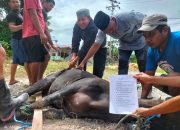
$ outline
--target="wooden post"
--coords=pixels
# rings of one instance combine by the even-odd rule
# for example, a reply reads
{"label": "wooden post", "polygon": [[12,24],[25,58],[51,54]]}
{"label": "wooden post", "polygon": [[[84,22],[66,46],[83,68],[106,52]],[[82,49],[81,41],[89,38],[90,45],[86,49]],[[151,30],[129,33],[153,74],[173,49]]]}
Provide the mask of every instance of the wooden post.
{"label": "wooden post", "polygon": [[[34,112],[33,120],[32,125],[32,130],[42,130],[43,128],[42,129],[43,123],[43,118],[42,109],[35,109]],[[40,93],[38,93],[36,97],[36,101],[42,100],[42,94]]]}

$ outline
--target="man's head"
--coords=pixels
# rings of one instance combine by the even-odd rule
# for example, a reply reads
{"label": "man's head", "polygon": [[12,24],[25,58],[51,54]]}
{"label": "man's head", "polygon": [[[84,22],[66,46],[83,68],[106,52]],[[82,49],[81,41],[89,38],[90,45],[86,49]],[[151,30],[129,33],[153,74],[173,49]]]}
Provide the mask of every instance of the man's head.
{"label": "man's head", "polygon": [[87,9],[81,9],[76,12],[77,18],[77,22],[78,26],[82,29],[86,29],[91,19],[90,15],[90,11]]}
{"label": "man's head", "polygon": [[8,2],[9,6],[11,9],[12,10],[19,10],[20,8],[20,0],[9,0]]}
{"label": "man's head", "polygon": [[94,19],[94,22],[99,29],[104,32],[108,34],[111,34],[116,31],[116,22],[115,18],[110,18],[110,16],[105,13],[101,11],[99,11],[96,15]]}
{"label": "man's head", "polygon": [[143,33],[143,37],[144,36],[147,43],[150,47],[154,48],[158,48],[162,46],[167,41],[170,29],[168,25],[167,24],[167,17],[164,15],[159,14],[155,14],[144,18],[144,20],[143,20],[141,28],[138,30],[138,34],[139,32]]}
{"label": "man's head", "polygon": [[55,5],[55,1],[53,0],[43,0],[42,4],[43,8],[46,12],[50,12],[54,7]]}

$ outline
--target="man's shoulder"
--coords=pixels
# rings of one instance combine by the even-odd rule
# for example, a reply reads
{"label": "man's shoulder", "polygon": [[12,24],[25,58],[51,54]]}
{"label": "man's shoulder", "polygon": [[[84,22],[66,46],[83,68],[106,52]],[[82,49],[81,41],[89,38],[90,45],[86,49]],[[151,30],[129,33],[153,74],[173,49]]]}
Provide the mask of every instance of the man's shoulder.
{"label": "man's shoulder", "polygon": [[96,32],[97,33],[98,32],[98,28],[97,27],[94,23],[95,22],[91,22],[90,25],[87,30],[89,32],[95,33]]}
{"label": "man's shoulder", "polygon": [[76,23],[75,22],[73,30],[77,31],[81,31],[81,30],[78,24]]}
{"label": "man's shoulder", "polygon": [[171,45],[180,46],[180,31],[176,31],[178,32],[171,32],[169,40],[169,42]]}
{"label": "man's shoulder", "polygon": [[9,17],[15,16],[17,14],[13,12],[11,12],[7,14],[6,18]]}
{"label": "man's shoulder", "polygon": [[6,17],[7,22],[12,19],[13,19],[13,20],[17,18],[17,14],[13,12],[10,12]]}
{"label": "man's shoulder", "polygon": [[176,40],[180,40],[180,31],[176,31],[178,32],[171,32],[171,35],[173,35],[173,38]]}

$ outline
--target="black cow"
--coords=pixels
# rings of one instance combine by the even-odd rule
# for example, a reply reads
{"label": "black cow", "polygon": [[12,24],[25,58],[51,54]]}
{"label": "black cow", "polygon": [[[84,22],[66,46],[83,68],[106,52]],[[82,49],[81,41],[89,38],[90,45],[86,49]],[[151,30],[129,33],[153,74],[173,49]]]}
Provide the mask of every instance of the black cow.
{"label": "black cow", "polygon": [[[81,118],[85,117],[101,119],[108,121],[118,121],[124,116],[122,115],[109,114],[109,82],[105,80],[99,78],[87,72],[76,69],[67,69],[50,75],[34,84],[34,85],[30,87],[23,92],[29,93],[27,94],[32,95],[37,92],[42,91],[47,96],[44,96],[42,101],[31,104],[31,108],[38,108],[42,107],[51,106],[57,110],[62,109],[64,113],[70,117],[77,117]],[[162,126],[164,130],[176,130],[180,130],[179,128],[180,124],[178,125],[176,124],[180,123],[180,118],[178,121],[176,116],[168,115],[159,119],[155,119],[155,121],[152,125],[153,130],[160,130],[161,126]],[[139,104],[142,106],[150,107],[161,103],[161,101],[157,100],[156,101],[140,100]],[[162,125],[158,123],[156,122],[169,122],[168,119],[169,118],[174,121],[175,126],[170,123],[165,127],[167,125]],[[58,115],[62,117],[62,113]],[[156,128],[157,124],[160,126]]]}

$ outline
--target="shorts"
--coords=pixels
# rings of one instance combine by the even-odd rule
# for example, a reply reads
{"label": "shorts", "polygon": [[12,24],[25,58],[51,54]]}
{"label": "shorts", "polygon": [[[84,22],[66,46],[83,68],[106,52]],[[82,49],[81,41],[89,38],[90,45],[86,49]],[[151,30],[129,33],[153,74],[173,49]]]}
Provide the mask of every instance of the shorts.
{"label": "shorts", "polygon": [[47,55],[47,52],[43,44],[41,44],[40,36],[38,35],[34,35],[36,36],[31,36],[23,39],[23,47],[25,52],[26,58],[25,63],[38,62],[44,62],[45,58],[45,55]]}
{"label": "shorts", "polygon": [[12,38],[11,41],[12,55],[12,64],[15,64],[24,65],[25,59],[26,59],[24,50],[22,46],[22,39],[19,40],[17,39]]}

